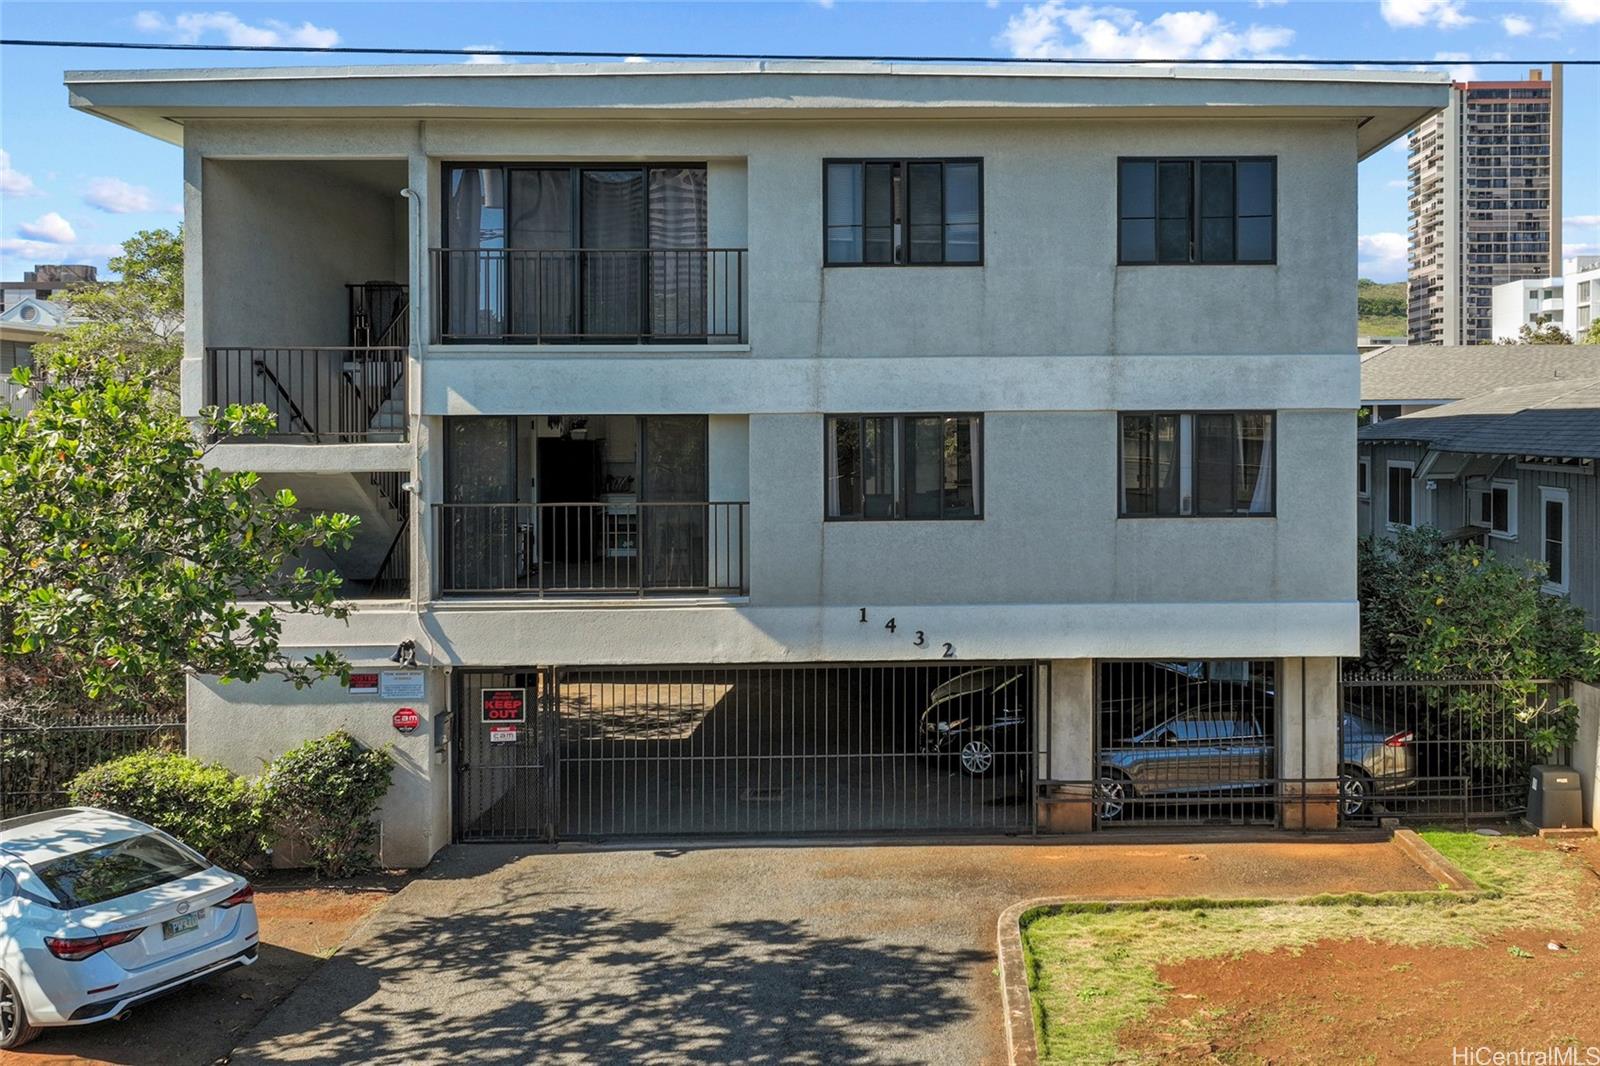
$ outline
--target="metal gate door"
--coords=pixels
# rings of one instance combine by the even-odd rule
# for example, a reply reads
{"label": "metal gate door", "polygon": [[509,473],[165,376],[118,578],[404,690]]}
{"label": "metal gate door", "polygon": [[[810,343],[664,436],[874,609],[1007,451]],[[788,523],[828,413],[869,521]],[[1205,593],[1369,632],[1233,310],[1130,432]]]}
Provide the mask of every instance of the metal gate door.
{"label": "metal gate door", "polygon": [[1269,660],[1140,661],[1102,661],[1096,664],[1096,726],[1097,826],[1165,824],[1275,824],[1277,817],[1277,662]]}
{"label": "metal gate door", "polygon": [[1034,824],[1036,670],[1030,663],[968,663],[959,665],[781,666],[561,669],[557,676],[559,837],[923,832],[1029,832]]}
{"label": "metal gate door", "polygon": [[453,704],[455,721],[455,785],[456,839],[463,841],[551,840],[554,836],[553,676],[550,668],[517,672],[457,672]]}

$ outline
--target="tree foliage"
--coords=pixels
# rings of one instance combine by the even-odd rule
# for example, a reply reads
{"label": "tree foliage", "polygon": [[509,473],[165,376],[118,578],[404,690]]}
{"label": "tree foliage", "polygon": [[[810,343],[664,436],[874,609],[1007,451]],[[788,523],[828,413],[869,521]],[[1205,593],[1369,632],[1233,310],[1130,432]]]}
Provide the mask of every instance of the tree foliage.
{"label": "tree foliage", "polygon": [[62,297],[72,317],[81,320],[60,339],[36,345],[34,354],[42,376],[85,385],[101,370],[110,369],[126,380],[147,379],[155,390],[158,408],[176,410],[178,399],[178,369],[181,361],[184,300],[183,277],[183,235],[180,227],[176,232],[162,229],[141,231],[123,243],[121,255],[109,259],[109,270],[120,275],[121,280],[71,288]]}
{"label": "tree foliage", "polygon": [[1541,317],[1537,323],[1524,324],[1520,329],[1517,338],[1502,338],[1499,343],[1509,345],[1570,345],[1574,343],[1572,336],[1559,326],[1550,321],[1548,317]]}
{"label": "tree foliage", "polygon": [[[205,464],[205,447],[186,420],[160,403],[146,373],[129,373],[129,364],[66,345],[26,417],[0,408],[0,712],[37,720],[88,705],[103,711],[181,705],[187,671],[247,681],[277,671],[299,686],[347,669],[341,657],[330,651],[297,661],[278,646],[284,613],[311,613],[343,618],[349,609],[339,598],[340,577],[297,564],[305,549],[348,546],[357,518],[332,513],[303,518],[290,491],[264,497],[255,474],[219,471]],[[273,421],[265,407],[234,407],[204,414],[205,427],[224,437],[263,432]],[[18,369],[13,380],[29,385],[29,372]]]}
{"label": "tree foliage", "polygon": [[261,783],[263,799],[277,832],[306,849],[309,862],[319,876],[342,878],[365,872],[377,866],[378,829],[373,816],[391,784],[394,759],[388,748],[368,749],[342,728],[283,753],[269,765]]}

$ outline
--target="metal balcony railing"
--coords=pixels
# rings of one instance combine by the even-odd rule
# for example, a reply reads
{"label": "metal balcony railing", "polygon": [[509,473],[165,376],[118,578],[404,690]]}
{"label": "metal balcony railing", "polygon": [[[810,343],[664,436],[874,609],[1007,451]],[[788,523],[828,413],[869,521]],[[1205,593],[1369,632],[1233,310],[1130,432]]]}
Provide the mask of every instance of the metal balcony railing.
{"label": "metal balcony railing", "polygon": [[469,593],[508,593],[553,596],[740,594],[748,592],[748,502],[587,502],[583,503],[434,504],[437,592],[442,595]]}
{"label": "metal balcony railing", "polygon": [[747,340],[745,249],[721,248],[527,250],[484,248],[437,248],[431,250],[435,341],[526,344],[597,343],[738,343]]}
{"label": "metal balcony railing", "polygon": [[407,347],[294,347],[260,348],[215,347],[206,349],[206,403],[221,407],[233,404],[265,404],[277,419],[270,436],[296,438],[318,442],[405,441],[408,432]]}

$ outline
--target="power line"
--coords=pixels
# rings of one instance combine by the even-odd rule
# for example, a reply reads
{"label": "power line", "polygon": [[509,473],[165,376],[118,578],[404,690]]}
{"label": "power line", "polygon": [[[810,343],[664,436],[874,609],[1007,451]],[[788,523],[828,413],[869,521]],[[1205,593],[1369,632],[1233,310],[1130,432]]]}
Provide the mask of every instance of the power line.
{"label": "power line", "polygon": [[1144,64],[1149,65],[1200,64],[1238,66],[1449,66],[1467,64],[1486,66],[1515,66],[1560,64],[1575,66],[1600,66],[1600,59],[1441,60],[1433,59],[1286,59],[1248,58],[1216,60],[1193,58],[1038,58],[977,56],[797,54],[757,53],[604,51],[333,46],[194,44],[0,38],[0,46],[165,51],[431,56],[566,59],[721,60],[1005,64],[1108,65]]}

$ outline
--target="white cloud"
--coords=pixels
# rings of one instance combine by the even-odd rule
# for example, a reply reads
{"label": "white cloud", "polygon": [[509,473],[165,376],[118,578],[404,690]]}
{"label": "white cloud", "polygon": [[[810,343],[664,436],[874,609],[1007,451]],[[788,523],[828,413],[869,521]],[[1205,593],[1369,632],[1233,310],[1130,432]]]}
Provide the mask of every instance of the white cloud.
{"label": "white cloud", "polygon": [[624,57],[623,62],[632,64],[635,63],[647,63],[651,61],[644,56],[634,55],[629,55]]}
{"label": "white cloud", "polygon": [[1469,82],[1477,80],[1477,68],[1470,63],[1462,62],[1471,58],[1470,54],[1463,52],[1442,51],[1435,53],[1434,60],[1451,63],[1449,74],[1452,80],[1459,82]]}
{"label": "white cloud", "polygon": [[[497,55],[470,55],[463,61],[468,64],[483,65],[505,64],[507,60],[505,56]],[[490,43],[470,44],[463,46],[469,50],[495,50],[501,47],[499,42]]]}
{"label": "white cloud", "polygon": [[1398,232],[1381,232],[1358,237],[1358,275],[1378,281],[1404,280],[1408,267],[1408,251],[1406,235]]}
{"label": "white cloud", "polygon": [[1286,5],[1289,0],[1252,0],[1255,7],[1259,9]]}
{"label": "white cloud", "polygon": [[1058,0],[1027,6],[1011,17],[995,41],[1019,58],[1096,58],[1224,60],[1234,58],[1273,58],[1292,41],[1295,32],[1287,27],[1252,25],[1241,29],[1212,11],[1173,11],[1144,22],[1134,11],[1119,7],[1067,6]]}
{"label": "white cloud", "polygon": [[147,187],[133,185],[116,177],[99,177],[91,180],[82,198],[86,204],[104,212],[116,214],[129,214],[156,210],[155,198]]}
{"label": "white cloud", "polygon": [[20,197],[40,195],[41,191],[35,185],[30,176],[13,168],[9,153],[0,148],[0,193],[12,197]]}
{"label": "white cloud", "polygon": [[1409,186],[1407,179],[1399,178],[1386,181],[1386,187],[1393,189],[1405,189]]}
{"label": "white cloud", "polygon": [[265,19],[253,25],[226,11],[181,13],[170,19],[156,12],[145,10],[134,17],[134,28],[146,33],[164,35],[176,43],[198,43],[208,35],[218,35],[226,44],[250,46],[300,46],[312,48],[326,48],[339,44],[340,36],[336,30],[319,27],[306,20],[297,26],[274,19]]}
{"label": "white cloud", "polygon": [[1562,17],[1581,23],[1588,24],[1600,22],[1600,0],[1559,0],[1557,7]]}
{"label": "white cloud", "polygon": [[1520,16],[1508,15],[1501,19],[1502,28],[1507,35],[1514,37],[1524,36],[1532,32],[1534,27],[1531,21]]}
{"label": "white cloud", "polygon": [[1600,215],[1577,215],[1563,217],[1563,225],[1570,228],[1581,228],[1600,227]]}
{"label": "white cloud", "polygon": [[20,223],[16,229],[22,237],[52,244],[67,244],[77,240],[77,235],[69,222],[57,212],[49,212],[40,216],[33,221]]}
{"label": "white cloud", "polygon": [[1380,9],[1383,18],[1390,26],[1412,28],[1430,26],[1440,29],[1451,29],[1463,27],[1478,20],[1464,12],[1464,0],[1381,0]]}
{"label": "white cloud", "polygon": [[835,0],[816,0],[816,3],[821,7],[825,9],[832,9],[834,6]]}
{"label": "white cloud", "polygon": [[[103,267],[110,257],[121,254],[119,245],[90,243],[67,245],[30,239],[0,238],[0,272],[7,276],[16,276],[33,264],[42,262],[92,263]],[[17,265],[6,261],[13,257],[18,260]]]}

